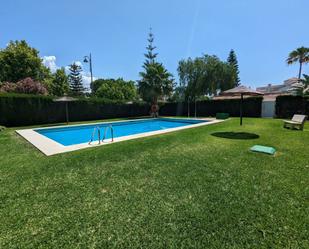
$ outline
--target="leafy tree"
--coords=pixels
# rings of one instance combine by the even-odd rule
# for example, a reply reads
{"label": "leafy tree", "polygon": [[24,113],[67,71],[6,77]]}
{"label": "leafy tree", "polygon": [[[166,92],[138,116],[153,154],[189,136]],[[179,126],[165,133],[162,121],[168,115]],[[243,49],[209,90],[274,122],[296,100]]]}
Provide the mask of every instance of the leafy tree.
{"label": "leafy tree", "polygon": [[172,95],[169,100],[171,102],[181,102],[185,101],[185,92],[186,88],[182,86],[177,86],[174,90]]}
{"label": "leafy tree", "polygon": [[234,86],[233,79],[234,72],[232,66],[225,62],[220,61],[218,57],[214,56],[204,55],[204,56],[195,58],[194,60],[190,58],[186,60],[180,60],[178,67],[178,72],[180,81],[180,85],[186,88],[185,94],[187,100],[192,101],[201,96],[217,94],[218,91],[223,91],[233,87]]}
{"label": "leafy tree", "polygon": [[287,61],[288,65],[294,64],[294,63],[298,62],[299,64],[299,72],[298,77],[299,81],[301,79],[302,69],[303,64],[305,64],[309,62],[309,48],[303,47],[301,47],[294,50],[291,52],[290,53],[286,61]]}
{"label": "leafy tree", "polygon": [[104,79],[96,79],[98,80],[94,80],[90,85],[91,93],[94,95],[96,95],[96,93],[99,88],[105,81]]}
{"label": "leafy tree", "polygon": [[121,82],[120,86],[122,90],[124,96],[124,100],[136,100],[138,99],[138,95],[136,86],[134,81],[125,81],[122,79],[117,79]]}
{"label": "leafy tree", "polygon": [[234,50],[231,50],[230,52],[227,60],[228,64],[232,67],[233,71],[233,83],[234,87],[239,86],[240,84],[239,72],[239,68],[236,54]]}
{"label": "leafy tree", "polygon": [[82,76],[81,74],[82,70],[81,66],[77,64],[74,61],[74,63],[70,65],[69,70],[70,72],[68,77],[70,86],[70,90],[71,94],[76,96],[81,95],[83,95],[83,91],[85,90],[83,86],[82,80]]}
{"label": "leafy tree", "polygon": [[12,41],[8,44],[6,48],[0,51],[0,81],[7,82],[13,82],[15,83],[25,78],[29,77],[35,80],[43,81],[46,76],[50,74],[50,71],[42,64],[42,60],[39,56],[39,51],[29,46],[23,39],[22,41]]}
{"label": "leafy tree", "polygon": [[180,86],[184,87],[185,89],[184,94],[185,92],[185,97],[189,102],[196,99],[196,97],[202,94],[202,82],[204,78],[205,74],[205,69],[206,69],[204,64],[202,58],[197,58],[193,60],[190,58],[187,60],[183,60],[179,62],[178,70],[180,81]]}
{"label": "leafy tree", "polygon": [[53,76],[51,88],[51,93],[56,96],[62,96],[66,93],[68,92],[69,88],[68,76],[66,75],[64,67],[60,69],[57,69]]}
{"label": "leafy tree", "polygon": [[99,79],[93,82],[93,87],[92,89],[96,91],[92,93],[98,97],[114,100],[128,101],[132,101],[137,99],[137,90],[135,86],[133,81],[126,81],[121,78],[117,79]]}
{"label": "leafy tree", "polygon": [[148,39],[147,53],[145,55],[146,59],[143,66],[144,71],[139,73],[141,78],[138,82],[138,86],[139,92],[142,98],[146,101],[156,105],[159,99],[170,95],[173,89],[174,84],[174,80],[171,75],[165,68],[162,63],[159,63],[156,61],[157,53],[154,53],[154,49],[157,48],[153,46],[154,37],[151,30],[150,31]]}

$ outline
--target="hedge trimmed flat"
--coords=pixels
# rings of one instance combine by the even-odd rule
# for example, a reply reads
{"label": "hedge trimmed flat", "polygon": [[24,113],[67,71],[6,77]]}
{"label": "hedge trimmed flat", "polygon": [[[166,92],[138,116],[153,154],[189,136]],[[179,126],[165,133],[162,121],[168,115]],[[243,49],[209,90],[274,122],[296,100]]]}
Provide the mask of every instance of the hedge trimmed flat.
{"label": "hedge trimmed flat", "polygon": [[258,145],[254,145],[254,146],[250,148],[251,151],[256,152],[264,153],[272,155],[274,155],[276,151],[276,149],[272,147]]}

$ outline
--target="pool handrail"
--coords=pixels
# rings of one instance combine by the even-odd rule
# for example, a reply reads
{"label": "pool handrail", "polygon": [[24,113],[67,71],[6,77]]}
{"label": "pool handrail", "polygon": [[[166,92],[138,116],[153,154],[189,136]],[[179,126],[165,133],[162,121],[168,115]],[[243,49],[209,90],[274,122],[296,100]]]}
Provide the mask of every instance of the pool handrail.
{"label": "pool handrail", "polygon": [[111,131],[112,140],[111,140],[113,143],[114,139],[114,130],[112,125],[110,124],[106,126],[104,130],[104,134],[102,139],[102,143],[106,137],[106,135],[109,128]]}
{"label": "pool handrail", "polygon": [[90,145],[93,141],[94,140],[95,132],[98,131],[98,140],[100,145],[101,143],[101,136],[100,127],[99,126],[95,126],[92,133],[91,139],[88,144]]}

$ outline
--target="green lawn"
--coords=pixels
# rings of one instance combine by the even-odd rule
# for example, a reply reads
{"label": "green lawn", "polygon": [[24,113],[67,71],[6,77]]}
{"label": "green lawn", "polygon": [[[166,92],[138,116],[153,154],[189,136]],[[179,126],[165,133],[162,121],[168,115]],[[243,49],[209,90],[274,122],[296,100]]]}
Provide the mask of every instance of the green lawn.
{"label": "green lawn", "polygon": [[[0,248],[187,248],[309,248],[309,123],[303,132],[283,129],[281,120],[263,119],[244,119],[244,125],[240,128],[238,119],[233,119],[222,123],[156,136],[46,157],[11,129],[0,132]],[[254,144],[269,145],[277,148],[278,152],[275,156],[253,153],[248,150]],[[218,132],[244,132],[256,134],[260,137],[242,135],[223,139]]]}

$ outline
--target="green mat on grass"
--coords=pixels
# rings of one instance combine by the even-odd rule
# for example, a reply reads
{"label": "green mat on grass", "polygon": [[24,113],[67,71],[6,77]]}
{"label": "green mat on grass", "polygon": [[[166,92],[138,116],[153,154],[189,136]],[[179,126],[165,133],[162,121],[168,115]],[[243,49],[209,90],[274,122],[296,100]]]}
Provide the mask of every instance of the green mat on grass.
{"label": "green mat on grass", "polygon": [[276,150],[276,149],[272,147],[257,145],[255,145],[249,149],[254,152],[259,152],[268,154],[272,155],[275,154]]}

